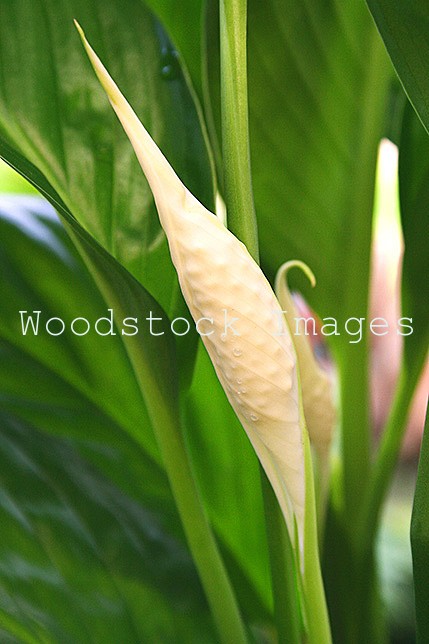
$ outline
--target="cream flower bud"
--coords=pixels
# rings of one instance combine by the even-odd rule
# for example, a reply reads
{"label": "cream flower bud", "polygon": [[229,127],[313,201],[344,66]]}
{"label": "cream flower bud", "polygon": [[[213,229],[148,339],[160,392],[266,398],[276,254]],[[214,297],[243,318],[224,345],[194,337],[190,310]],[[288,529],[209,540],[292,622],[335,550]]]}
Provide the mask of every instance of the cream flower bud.
{"label": "cream flower bud", "polygon": [[[97,75],[133,146],[153,193],[161,222],[166,235],[183,294],[194,319],[208,318],[210,326],[202,330],[202,338],[220,381],[264,468],[280,503],[293,543],[296,523],[301,551],[304,537],[305,476],[304,459],[304,427],[300,406],[295,350],[278,301],[266,278],[243,244],[208,210],[184,186],[133,111],[86,40],[82,31],[78,26],[86,50]],[[236,321],[225,329],[225,316]]]}
{"label": "cream flower bud", "polygon": [[295,266],[302,269],[314,287],[315,283],[315,277],[306,264],[297,260],[287,262],[281,266],[276,276],[275,289],[278,299],[282,307],[291,332],[294,333],[294,343],[298,360],[300,379],[305,420],[311,443],[321,457],[327,457],[336,421],[336,412],[334,401],[332,381],[328,373],[320,367],[314,355],[307,337],[302,327],[298,329],[299,333],[294,332],[298,318],[295,306],[287,285],[286,279],[288,270]]}

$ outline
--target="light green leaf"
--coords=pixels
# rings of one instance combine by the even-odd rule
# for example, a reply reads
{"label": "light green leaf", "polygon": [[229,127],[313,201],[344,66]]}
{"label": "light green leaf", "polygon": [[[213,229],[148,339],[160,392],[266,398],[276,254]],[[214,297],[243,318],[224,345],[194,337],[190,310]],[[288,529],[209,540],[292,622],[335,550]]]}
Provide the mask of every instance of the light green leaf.
{"label": "light green leaf", "polygon": [[18,174],[9,167],[4,161],[0,159],[0,193],[27,194],[27,193],[36,194],[36,190]]}
{"label": "light green leaf", "polygon": [[75,0],[65,3],[43,0],[39,5],[22,0],[0,0],[0,67],[3,79],[0,89],[0,132],[13,148],[20,152],[40,170],[82,226],[144,285],[168,311],[177,284],[165,240],[158,222],[151,193],[141,173],[132,151],[95,78],[73,25],[73,18],[79,19],[114,76],[119,80],[127,96],[184,181],[205,204],[212,206],[212,181],[208,157],[197,114],[177,60],[163,29],[141,2],[114,0],[107,5],[99,0]]}
{"label": "light green leaf", "polygon": [[[317,287],[311,291],[304,278],[297,282],[321,315],[356,315],[367,299],[369,252],[376,157],[385,108],[388,72],[379,38],[363,5],[350,1],[342,3],[303,2],[298,5],[290,0],[272,0],[262,5],[255,0],[249,3],[249,68],[250,122],[255,201],[260,225],[262,262],[272,275],[285,260],[300,259],[310,267],[317,279]],[[275,41],[276,47],[267,47],[265,43]],[[367,65],[368,55],[373,63]]]}

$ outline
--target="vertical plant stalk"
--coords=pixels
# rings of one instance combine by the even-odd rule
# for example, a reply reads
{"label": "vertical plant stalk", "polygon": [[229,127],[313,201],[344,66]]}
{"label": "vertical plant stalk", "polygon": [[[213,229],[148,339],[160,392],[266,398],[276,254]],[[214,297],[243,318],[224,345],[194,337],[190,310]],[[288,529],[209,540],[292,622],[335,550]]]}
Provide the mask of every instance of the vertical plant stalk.
{"label": "vertical plant stalk", "polygon": [[422,643],[429,640],[429,616],[428,612],[429,598],[429,585],[427,581],[427,572],[429,564],[429,412],[427,409],[425,427],[420,457],[411,524],[411,536],[416,610],[417,632],[418,642]]}
{"label": "vertical plant stalk", "polygon": [[[247,0],[220,0],[219,6],[220,28],[221,106],[222,130],[223,177],[228,227],[245,245],[254,259],[259,263],[259,249],[256,217],[254,205],[251,172],[248,115],[247,62]],[[281,535],[286,527],[277,502],[266,478],[264,470],[260,467],[271,568],[272,585],[275,611],[275,619],[278,632],[279,642],[299,642],[298,634],[300,629],[296,604],[297,599],[292,580],[294,573],[288,550],[284,548],[284,540],[278,536],[281,521]],[[297,620],[291,624],[291,619]]]}
{"label": "vertical plant stalk", "polygon": [[[154,377],[148,371],[140,339],[136,336],[124,338],[124,345],[150,418],[166,470],[167,475],[192,556],[199,574],[216,627],[222,644],[228,644],[232,641],[242,644],[247,644],[248,640],[246,632],[231,584],[204,509],[202,500],[195,482],[189,458],[180,429],[179,420],[180,414],[173,401],[166,403]],[[111,288],[106,276],[96,263],[87,255],[79,237],[68,225],[68,233],[81,252],[105,300],[117,311],[125,316],[129,310]],[[127,293],[128,297],[133,299],[133,293],[124,284],[123,295]]]}
{"label": "vertical plant stalk", "polygon": [[225,199],[227,207],[228,227],[245,245],[255,261],[259,260],[257,225],[253,197],[251,174],[248,116],[247,67],[247,0],[220,0],[220,48],[221,84],[222,144]]}
{"label": "vertical plant stalk", "polygon": [[370,550],[377,534],[382,505],[384,501],[394,472],[406,426],[409,411],[413,396],[427,356],[422,352],[420,361],[414,361],[411,370],[407,370],[404,365],[401,371],[390,413],[385,426],[377,456],[370,479],[370,483],[363,508],[361,524],[362,528],[359,543],[363,556]]}
{"label": "vertical plant stalk", "polygon": [[[228,227],[244,243],[255,260],[259,262],[258,235],[252,188],[248,118],[246,28],[247,30],[247,0],[220,0],[221,109],[222,113],[222,144],[224,175],[224,182]],[[285,539],[285,525],[280,523],[279,509],[275,504],[271,490],[267,489],[265,475],[262,471],[264,504],[270,554],[272,583],[275,611],[275,617],[279,642],[289,644],[302,641],[302,620],[299,612],[297,580],[299,576],[299,562],[295,562],[289,536]],[[317,545],[317,533],[312,470],[309,443],[306,435],[306,494],[309,498],[306,502],[306,542],[303,555],[306,568],[302,584],[308,609],[307,630],[308,641],[312,644],[328,644],[331,640]]]}
{"label": "vertical plant stalk", "polygon": [[306,612],[306,635],[308,644],[328,644],[332,642],[330,626],[320,565],[318,541],[318,532],[316,516],[316,506],[311,452],[309,439],[306,433],[305,438],[305,457],[306,461],[305,472],[306,477],[305,536],[305,549],[304,554],[305,566],[303,578],[303,583]]}
{"label": "vertical plant stalk", "polygon": [[261,467],[261,476],[266,524],[267,528],[267,537],[269,548],[274,608],[274,617],[276,621],[278,644],[300,644],[302,640],[302,632],[299,599],[298,581],[293,549],[283,515],[271,485],[265,473]]}
{"label": "vertical plant stalk", "polygon": [[[361,127],[359,143],[356,150],[356,160],[354,178],[356,189],[349,218],[350,234],[355,238],[355,246],[358,250],[360,266],[358,271],[355,265],[351,265],[346,279],[349,286],[344,309],[345,319],[356,317],[367,317],[368,309],[368,293],[370,272],[371,224],[362,225],[362,213],[367,213],[369,223],[374,204],[374,180],[367,181],[368,167],[376,167],[378,149],[374,144],[374,131],[381,135],[385,116],[385,103],[380,98],[387,89],[390,76],[387,59],[383,43],[374,27],[367,45],[374,64],[370,66],[368,75],[361,97],[361,112],[366,115]],[[344,500],[346,516],[346,523],[352,535],[356,530],[358,515],[370,472],[371,432],[369,410],[369,374],[368,363],[369,343],[368,334],[365,330],[362,342],[355,344],[347,342],[342,346],[340,360],[342,416],[342,446],[344,469]],[[365,284],[364,290],[360,284]]]}
{"label": "vertical plant stalk", "polygon": [[[360,548],[362,512],[370,486],[371,462],[371,428],[369,410],[369,371],[368,367],[369,337],[365,331],[362,342],[355,344],[346,342],[339,348],[338,359],[341,377],[342,431],[341,439],[342,467],[337,506],[331,508],[325,550],[327,587],[334,637],[345,644],[351,644],[364,633],[368,644],[381,641],[384,628],[382,612],[374,609],[378,591],[376,572],[371,557],[360,557]],[[378,32],[373,28],[366,45],[372,61],[361,94],[361,114],[365,115],[361,123],[355,154],[354,179],[356,188],[349,215],[350,234],[354,239],[354,248],[359,260],[359,271],[355,265],[350,265],[349,274],[345,276],[348,287],[343,313],[344,319],[368,316],[368,288],[363,289],[361,284],[369,285],[371,230],[369,223],[363,224],[362,213],[369,213],[373,211],[374,185],[366,176],[368,167],[376,167],[376,149],[374,143],[374,133],[382,134],[385,115],[385,101],[391,76],[390,65]]]}
{"label": "vertical plant stalk", "polygon": [[205,591],[219,635],[223,644],[228,644],[232,641],[242,644],[246,644],[248,640],[235,595],[203,507],[202,500],[194,480],[189,458],[182,436],[177,427],[177,420],[164,413],[160,413],[162,404],[154,409],[148,408],[167,471],[169,479],[192,555],[196,564]]}

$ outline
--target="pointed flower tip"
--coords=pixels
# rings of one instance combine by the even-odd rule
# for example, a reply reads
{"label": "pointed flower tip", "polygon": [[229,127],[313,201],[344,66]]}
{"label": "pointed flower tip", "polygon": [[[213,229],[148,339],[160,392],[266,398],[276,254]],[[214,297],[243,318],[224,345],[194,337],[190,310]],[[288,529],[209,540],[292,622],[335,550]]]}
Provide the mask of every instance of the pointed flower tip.
{"label": "pointed flower tip", "polygon": [[91,49],[85,35],[85,33],[79,22],[74,18],[73,17],[73,21],[76,28],[87,53],[91,60]]}
{"label": "pointed flower tip", "polygon": [[85,40],[85,35],[83,30],[79,23],[76,19],[73,19],[74,24],[82,40]]}
{"label": "pointed flower tip", "polygon": [[169,225],[172,203],[177,208],[186,201],[198,203],[180,180],[129,104],[89,43],[80,25],[74,21],[89,59],[98,79],[106,94],[134,149],[145,176],[149,183],[155,199],[163,228]]}
{"label": "pointed flower tip", "polygon": [[90,62],[97,76],[99,81],[104,89],[113,108],[117,111],[118,104],[126,103],[113,80],[108,73],[100,59],[94,51],[86,37],[84,30],[76,19],[73,19],[76,28],[78,32]]}

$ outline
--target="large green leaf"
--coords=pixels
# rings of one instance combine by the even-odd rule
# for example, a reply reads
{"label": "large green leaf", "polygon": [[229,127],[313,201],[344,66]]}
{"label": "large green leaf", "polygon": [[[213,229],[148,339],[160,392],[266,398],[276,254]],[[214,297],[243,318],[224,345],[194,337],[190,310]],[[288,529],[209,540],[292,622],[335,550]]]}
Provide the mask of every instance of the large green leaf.
{"label": "large green leaf", "polygon": [[[113,328],[114,335],[102,336],[95,333],[94,324],[102,316],[110,317],[106,305],[82,263],[72,252],[64,229],[50,206],[39,198],[3,197],[0,201],[0,226],[2,245],[0,252],[1,272],[2,312],[0,326],[3,354],[9,356],[8,367],[1,372],[2,404],[13,405],[13,396],[17,399],[16,410],[34,423],[37,410],[23,404],[22,396],[26,395],[29,402],[39,400],[39,413],[46,427],[53,427],[57,433],[64,432],[62,424],[55,420],[55,408],[61,400],[68,400],[72,391],[78,392],[87,406],[98,408],[120,428],[119,434],[127,433],[139,441],[147,454],[157,464],[160,459],[149,419],[118,330]],[[60,336],[51,336],[46,329],[45,324],[51,316],[65,320],[68,329]],[[87,335],[77,336],[70,329],[71,320],[81,316],[91,322],[91,330]],[[25,334],[21,319],[27,319],[26,312],[21,316],[20,311],[27,312],[35,320],[37,316],[33,311],[40,311],[40,323],[37,336],[33,332],[30,325]],[[110,324],[106,321],[99,326],[100,332],[109,332]],[[69,418],[70,428],[65,417],[66,435],[70,435],[73,419]],[[50,328],[55,334],[61,323],[55,322]],[[27,387],[22,381],[23,372],[29,379]],[[75,326],[79,333],[86,325]],[[81,432],[80,423],[74,431]],[[12,398],[6,398],[6,392],[10,392]]]}
{"label": "large green leaf", "polygon": [[[404,253],[402,283],[403,305],[403,314],[413,319],[413,333],[405,338],[405,358],[409,372],[420,369],[428,348],[429,336],[429,257],[427,239],[429,231],[429,137],[411,107],[408,103],[405,108],[400,143],[399,166],[399,178],[401,217],[404,240]],[[429,90],[429,78],[427,84]]]}
{"label": "large green leaf", "polygon": [[0,480],[1,484],[0,503],[1,531],[0,554],[0,631],[3,641],[37,642],[82,642],[95,641],[116,642],[169,641],[190,642],[210,641],[210,623],[199,584],[189,556],[181,543],[168,534],[158,517],[122,493],[79,456],[70,441],[49,438],[35,430],[28,424],[14,420],[1,413]]}
{"label": "large green leaf", "polygon": [[[183,535],[165,474],[162,468],[145,407],[119,335],[102,337],[93,332],[79,337],[70,333],[70,321],[78,315],[93,322],[106,313],[106,306],[87,270],[79,259],[53,211],[41,199],[1,197],[0,206],[0,252],[2,308],[0,319],[0,424],[1,428],[0,475],[1,546],[0,551],[0,622],[5,638],[14,634],[19,641],[116,641],[125,637],[127,641],[146,641],[157,637],[173,641],[200,641],[207,628],[210,633],[207,611],[196,574],[184,544]],[[22,333],[19,310],[42,310],[39,334]],[[64,335],[48,336],[42,325],[51,315],[65,320],[68,328]]]}
{"label": "large green leaf", "polygon": [[2,77],[0,92],[0,131],[9,143],[39,169],[73,214],[91,235],[153,293],[168,311],[176,277],[170,261],[166,242],[158,221],[150,191],[132,150],[95,77],[72,22],[74,17],[80,21],[93,45],[159,145],[186,184],[207,206],[212,204],[212,183],[208,157],[196,112],[177,59],[171,54],[172,48],[161,27],[141,2],[133,0],[114,0],[107,5],[99,0],[63,2],[44,0],[34,3],[23,0],[1,0],[0,5],[0,66]]}
{"label": "large green leaf", "polygon": [[405,90],[425,127],[429,132],[429,85],[428,81],[429,65],[429,43],[427,35],[429,27],[429,4],[424,0],[412,0],[405,2],[398,0],[367,0],[368,4],[385,43],[386,47]]}
{"label": "large green leaf", "polygon": [[[413,383],[417,382],[426,358],[429,344],[429,259],[427,238],[429,230],[429,138],[411,106],[406,105],[400,142],[399,170],[401,215],[404,238],[404,254],[402,283],[403,305],[403,314],[413,319],[413,333],[404,339],[404,380]],[[427,569],[429,561],[429,514],[427,501],[429,484],[429,427],[427,421],[421,451],[411,529],[418,636],[419,642],[425,643],[429,637]],[[412,400],[412,386],[408,399]]]}
{"label": "large green leaf", "polygon": [[[249,88],[252,161],[256,207],[260,225],[262,261],[272,276],[283,261],[296,257],[307,263],[317,276],[317,287],[310,294],[307,284],[305,290],[321,315],[354,316],[367,298],[369,254],[376,156],[385,109],[387,69],[378,36],[363,4],[354,2],[303,2],[298,5],[290,0],[271,0],[263,5],[255,0],[249,3]],[[275,42],[277,46],[267,47],[266,42]]]}
{"label": "large green leaf", "polygon": [[[73,15],[79,17],[88,30],[112,71],[122,77],[126,92],[165,150],[194,191],[204,200],[212,189],[207,158],[197,116],[177,62],[168,75],[164,73],[165,56],[171,48],[160,26],[140,3],[111,2],[107,10],[102,4],[77,1],[61,4],[47,0],[37,5],[16,1],[2,3],[0,66],[5,74],[0,95],[0,135],[1,155],[16,169],[29,179],[55,206],[108,303],[117,315],[139,317],[151,311],[167,325],[166,315],[149,295],[124,269],[124,265],[168,307],[177,282],[154,208],[151,194],[126,138],[118,125],[89,65],[72,22]],[[145,337],[126,338],[126,346],[153,421],[165,406],[177,418],[177,377],[171,333],[166,328],[166,335],[155,339],[146,332]],[[130,425],[138,432],[139,422]],[[120,48],[124,53],[123,57],[116,56]]]}

